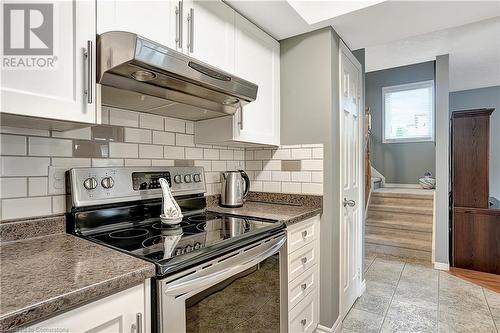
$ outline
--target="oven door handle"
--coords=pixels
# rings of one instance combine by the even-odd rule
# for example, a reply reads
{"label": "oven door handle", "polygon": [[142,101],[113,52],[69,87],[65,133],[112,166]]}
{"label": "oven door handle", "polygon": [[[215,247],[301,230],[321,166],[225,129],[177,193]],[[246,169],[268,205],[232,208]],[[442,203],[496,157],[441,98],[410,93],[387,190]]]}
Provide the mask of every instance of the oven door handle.
{"label": "oven door handle", "polygon": [[187,277],[168,283],[164,290],[166,294],[181,295],[192,292],[196,290],[202,289],[222,281],[251,267],[255,265],[278,252],[286,241],[286,236],[285,234],[261,245],[266,245],[265,249],[254,254],[251,250],[257,250],[257,248],[253,248],[247,251],[250,256],[239,259],[238,256],[244,256],[245,253],[241,254],[233,258],[230,258],[216,265],[221,268],[212,273],[208,272],[204,274],[196,274],[196,278]]}

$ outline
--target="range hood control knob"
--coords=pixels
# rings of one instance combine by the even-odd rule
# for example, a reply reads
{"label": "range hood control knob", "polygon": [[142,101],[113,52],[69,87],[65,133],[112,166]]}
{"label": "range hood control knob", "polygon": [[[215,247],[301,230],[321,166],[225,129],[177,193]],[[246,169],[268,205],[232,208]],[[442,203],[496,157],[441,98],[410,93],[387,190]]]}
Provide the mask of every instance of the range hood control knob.
{"label": "range hood control knob", "polygon": [[85,180],[83,184],[85,189],[90,190],[92,190],[96,188],[98,184],[97,180],[95,178],[91,177],[90,177],[86,179]]}
{"label": "range hood control knob", "polygon": [[191,175],[188,174],[184,176],[184,181],[187,183],[191,183],[192,181],[192,179]]}
{"label": "range hood control knob", "polygon": [[101,180],[101,184],[103,188],[108,189],[112,188],[114,185],[114,181],[112,177],[106,177]]}
{"label": "range hood control knob", "polygon": [[174,178],[174,182],[177,183],[177,184],[182,183],[182,179],[181,175],[175,175]]}
{"label": "range hood control knob", "polygon": [[200,182],[201,180],[201,175],[199,174],[194,174],[193,177],[194,182]]}

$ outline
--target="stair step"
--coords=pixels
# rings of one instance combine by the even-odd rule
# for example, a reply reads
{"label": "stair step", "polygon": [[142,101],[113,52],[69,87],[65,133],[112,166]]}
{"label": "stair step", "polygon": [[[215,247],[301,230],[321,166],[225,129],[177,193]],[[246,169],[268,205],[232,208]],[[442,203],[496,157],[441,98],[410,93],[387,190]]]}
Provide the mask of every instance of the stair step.
{"label": "stair step", "polygon": [[432,233],[425,231],[425,232],[410,230],[405,230],[389,228],[374,226],[366,225],[366,234],[375,235],[389,236],[403,240],[422,240],[432,242]]}
{"label": "stair step", "polygon": [[433,209],[433,199],[420,199],[401,197],[394,197],[378,196],[376,195],[371,197],[370,204],[380,205],[399,206],[426,208]]}
{"label": "stair step", "polygon": [[379,191],[375,191],[371,194],[375,197],[396,198],[416,199],[417,200],[433,200],[435,194],[431,193],[411,193],[397,192]]}
{"label": "stair step", "polygon": [[414,207],[410,206],[387,205],[370,204],[369,209],[369,210],[374,211],[379,211],[391,213],[404,213],[409,214],[428,215],[432,216],[433,214],[433,209],[429,208]]}
{"label": "stair step", "polygon": [[411,258],[428,261],[430,263],[432,259],[432,252],[416,250],[390,246],[384,245],[373,244],[365,243],[365,251],[376,254],[396,256],[406,258]]}
{"label": "stair step", "polygon": [[367,233],[365,237],[367,244],[372,244],[388,246],[396,247],[406,249],[416,250],[428,252],[432,252],[432,242],[424,240],[416,239],[403,239],[399,237],[391,235],[371,234]]}
{"label": "stair step", "polygon": [[370,219],[370,218],[366,220],[366,226],[371,226],[383,228],[403,230],[417,231],[422,232],[427,232],[432,233],[433,230],[432,223],[421,223],[408,221],[396,220],[395,221],[380,219]]}

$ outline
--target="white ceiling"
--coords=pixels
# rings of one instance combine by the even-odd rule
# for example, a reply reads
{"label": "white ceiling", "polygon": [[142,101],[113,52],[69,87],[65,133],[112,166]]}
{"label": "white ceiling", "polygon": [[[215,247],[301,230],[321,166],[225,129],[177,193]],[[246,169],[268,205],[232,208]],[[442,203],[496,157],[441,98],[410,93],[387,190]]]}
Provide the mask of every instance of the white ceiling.
{"label": "white ceiling", "polygon": [[[435,59],[437,55],[450,53],[450,87],[452,91],[491,86],[500,84],[500,0],[486,1],[386,1],[372,5],[374,1],[348,1],[357,4],[352,7],[346,6],[345,1],[333,0],[321,1],[287,0],[224,0],[231,6],[258,25],[276,39],[280,40],[331,25],[351,49],[366,48],[367,71],[371,71],[416,63]],[[342,11],[355,9],[357,7],[367,7],[338,16]]]}

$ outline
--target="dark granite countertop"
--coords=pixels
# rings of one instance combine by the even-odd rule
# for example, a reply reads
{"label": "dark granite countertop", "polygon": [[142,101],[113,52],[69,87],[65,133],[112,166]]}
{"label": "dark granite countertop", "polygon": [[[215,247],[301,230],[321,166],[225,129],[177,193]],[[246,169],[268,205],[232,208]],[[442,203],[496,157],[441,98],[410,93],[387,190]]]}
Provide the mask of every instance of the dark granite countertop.
{"label": "dark granite countertop", "polygon": [[68,234],[54,234],[45,236],[5,243],[0,246],[1,260],[1,270],[0,275],[1,283],[0,332],[27,325],[94,300],[117,292],[141,283],[155,274],[155,266],[151,263]]}
{"label": "dark granite countertop", "polygon": [[227,208],[219,206],[217,200],[211,200],[208,207],[209,211],[240,215],[277,220],[289,225],[309,218],[322,213],[322,197],[309,195],[296,195],[276,193],[267,193],[251,192],[243,207],[237,208]]}

